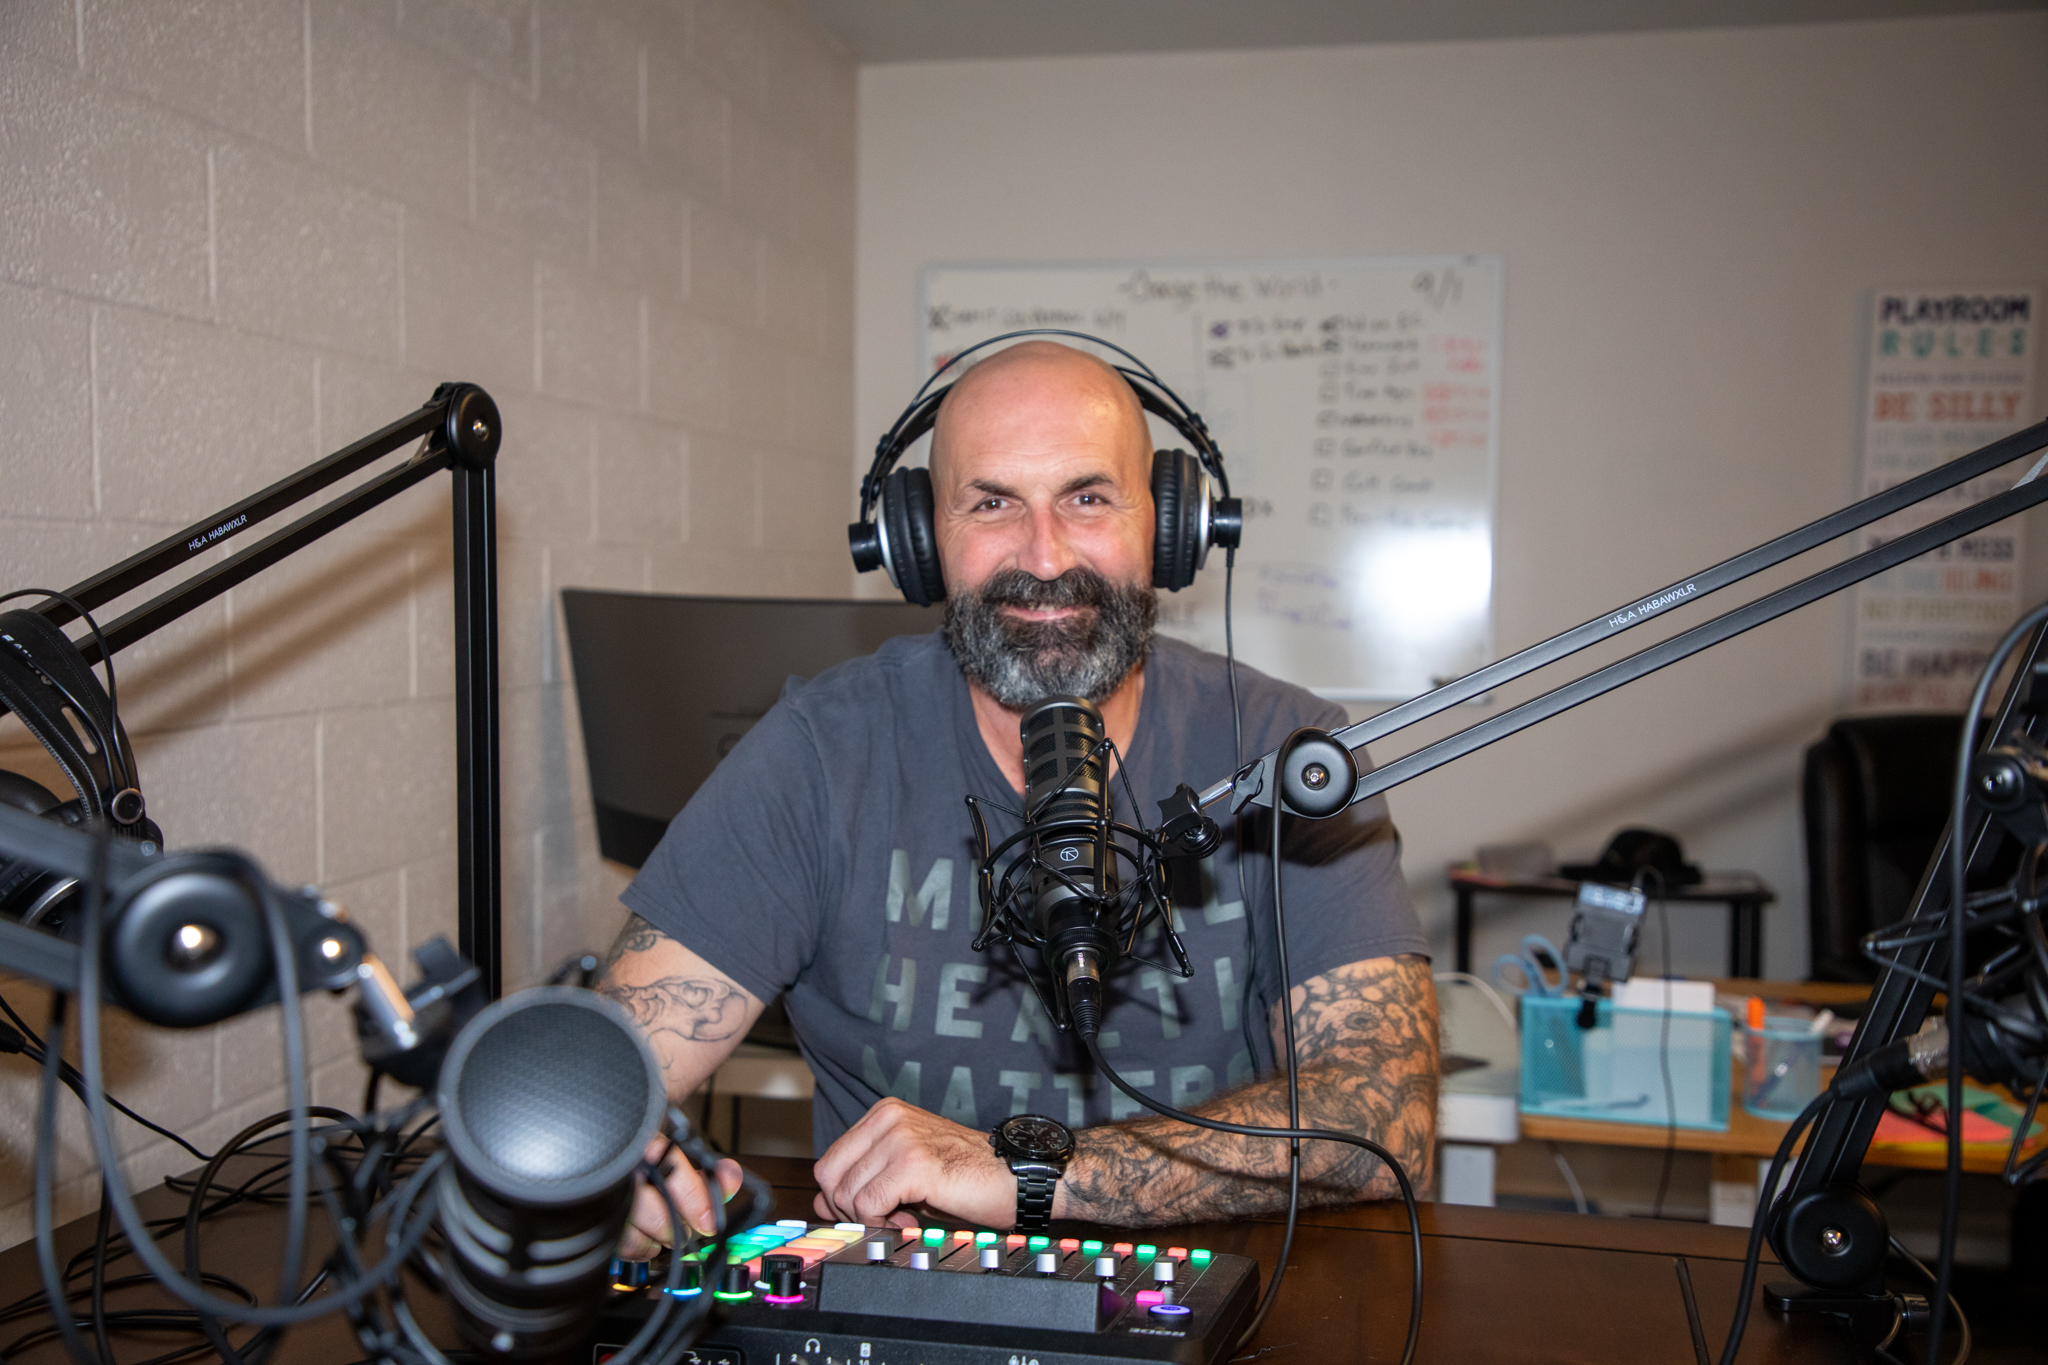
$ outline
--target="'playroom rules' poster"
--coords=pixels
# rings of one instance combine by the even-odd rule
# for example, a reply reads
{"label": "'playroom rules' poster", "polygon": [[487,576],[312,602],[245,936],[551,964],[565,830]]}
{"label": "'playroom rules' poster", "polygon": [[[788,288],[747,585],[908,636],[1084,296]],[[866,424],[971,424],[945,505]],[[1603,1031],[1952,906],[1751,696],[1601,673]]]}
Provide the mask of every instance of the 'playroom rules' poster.
{"label": "'playroom rules' poster", "polygon": [[[2016,431],[2034,420],[2033,359],[2040,333],[2041,290],[2030,288],[1879,289],[1873,297],[1863,408],[1862,495],[1874,494]],[[2023,534],[2015,517],[1981,530],[1868,580],[1857,589],[1852,647],[1853,706],[1860,711],[1961,711],[1992,648],[2017,614]],[[1859,548],[1869,549],[2012,486],[2028,469],[2022,465],[1992,472],[1864,529]]]}

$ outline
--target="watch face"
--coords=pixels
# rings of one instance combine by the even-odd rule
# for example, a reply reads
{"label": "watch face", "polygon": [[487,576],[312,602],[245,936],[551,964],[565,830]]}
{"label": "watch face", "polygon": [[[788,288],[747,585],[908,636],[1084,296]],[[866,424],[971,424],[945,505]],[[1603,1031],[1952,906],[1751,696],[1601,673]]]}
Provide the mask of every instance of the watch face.
{"label": "watch face", "polygon": [[1004,1143],[1026,1157],[1041,1160],[1062,1160],[1072,1151],[1073,1137],[1064,1125],[1043,1116],[1026,1114],[1014,1116],[1004,1121],[998,1130]]}

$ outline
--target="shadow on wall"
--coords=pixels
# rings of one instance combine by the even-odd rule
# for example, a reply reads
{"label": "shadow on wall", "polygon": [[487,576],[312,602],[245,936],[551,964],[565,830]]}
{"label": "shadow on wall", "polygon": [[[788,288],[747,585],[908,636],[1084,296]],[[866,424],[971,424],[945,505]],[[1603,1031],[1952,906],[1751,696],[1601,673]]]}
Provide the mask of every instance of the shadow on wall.
{"label": "shadow on wall", "polygon": [[1591,857],[1615,830],[1630,823],[1652,823],[1677,831],[1688,846],[1706,838],[1713,828],[1752,814],[1759,807],[1799,793],[1799,757],[1839,714],[1835,708],[1812,708],[1755,731],[1718,751],[1671,765],[1626,788],[1613,790],[1536,828],[1524,837],[1542,840],[1561,850],[1584,848]]}
{"label": "shadow on wall", "polygon": [[[1487,837],[1486,843],[1531,840],[1547,843],[1564,861],[1594,858],[1617,829],[1638,824],[1677,833],[1690,859],[1711,867],[1764,871],[1779,897],[1766,919],[1766,961],[1787,972],[1804,962],[1804,872],[1800,818],[1800,776],[1803,751],[1839,714],[1835,707],[1809,707],[1759,728],[1711,753],[1687,757],[1517,831]],[[1491,904],[1476,926],[1473,963],[1481,971],[1497,951],[1508,951],[1524,932],[1561,933],[1568,908],[1546,902]],[[1454,901],[1439,867],[1423,867],[1410,882],[1425,927],[1446,965],[1450,962]],[[1725,970],[1719,915],[1673,924],[1677,969]],[[1457,849],[1452,856],[1471,857],[1475,848]]]}

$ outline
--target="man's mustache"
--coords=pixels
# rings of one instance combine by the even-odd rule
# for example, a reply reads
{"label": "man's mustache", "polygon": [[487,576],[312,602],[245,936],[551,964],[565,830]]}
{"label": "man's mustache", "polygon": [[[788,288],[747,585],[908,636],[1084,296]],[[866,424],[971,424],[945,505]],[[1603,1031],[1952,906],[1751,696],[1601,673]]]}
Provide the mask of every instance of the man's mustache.
{"label": "man's mustache", "polygon": [[1001,570],[985,582],[979,595],[988,606],[1040,609],[1090,607],[1101,608],[1112,594],[1112,587],[1102,575],[1090,569],[1076,567],[1051,580],[1043,580],[1021,569]]}

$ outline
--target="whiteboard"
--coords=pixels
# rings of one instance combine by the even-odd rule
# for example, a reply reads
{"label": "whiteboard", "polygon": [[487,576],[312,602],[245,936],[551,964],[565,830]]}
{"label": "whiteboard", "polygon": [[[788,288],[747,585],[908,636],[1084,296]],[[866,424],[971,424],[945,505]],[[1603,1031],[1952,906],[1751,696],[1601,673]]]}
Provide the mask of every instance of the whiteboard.
{"label": "whiteboard", "polygon": [[[1498,435],[1502,262],[1498,256],[1464,256],[1091,264],[953,264],[921,270],[917,363],[923,376],[969,345],[1020,327],[1061,327],[1096,334],[1136,354],[1203,416],[1223,453],[1233,492],[1245,500],[1246,521],[1233,592],[1235,643],[1241,661],[1338,700],[1410,697],[1490,661],[1493,508]],[[1191,588],[1161,596],[1161,632],[1218,652],[1224,648],[1224,573],[1219,550]],[[1185,444],[1154,418],[1155,440]]]}

